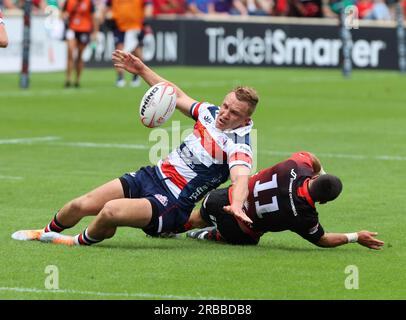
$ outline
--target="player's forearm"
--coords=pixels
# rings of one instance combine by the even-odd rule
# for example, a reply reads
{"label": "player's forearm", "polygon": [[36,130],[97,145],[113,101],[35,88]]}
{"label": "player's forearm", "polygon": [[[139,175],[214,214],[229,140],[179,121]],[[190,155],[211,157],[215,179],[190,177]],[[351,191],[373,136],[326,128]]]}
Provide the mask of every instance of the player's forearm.
{"label": "player's forearm", "polygon": [[161,82],[166,82],[172,85],[176,90],[177,100],[177,104],[176,108],[180,111],[186,116],[191,117],[190,113],[190,109],[195,100],[191,98],[187,95],[177,86],[173,83],[165,79],[152,70],[148,66],[144,65],[142,69],[139,73],[140,76],[151,86]]}
{"label": "player's forearm", "polygon": [[335,247],[343,245],[352,242],[357,242],[358,238],[358,237],[356,233],[351,234],[331,233],[327,233],[322,236],[322,237],[317,244],[318,246],[325,247]]}
{"label": "player's forearm", "polygon": [[334,247],[345,244],[349,243],[353,243],[357,242],[359,244],[368,248],[376,250],[380,250],[384,246],[384,242],[378,239],[376,239],[377,233],[364,230],[354,233],[339,234],[327,233],[322,236],[317,245],[323,247]]}
{"label": "player's forearm", "polygon": [[247,174],[243,173],[234,177],[232,193],[232,203],[237,206],[241,208],[243,207],[243,205],[247,198],[249,193],[248,188],[248,181],[249,177]]}

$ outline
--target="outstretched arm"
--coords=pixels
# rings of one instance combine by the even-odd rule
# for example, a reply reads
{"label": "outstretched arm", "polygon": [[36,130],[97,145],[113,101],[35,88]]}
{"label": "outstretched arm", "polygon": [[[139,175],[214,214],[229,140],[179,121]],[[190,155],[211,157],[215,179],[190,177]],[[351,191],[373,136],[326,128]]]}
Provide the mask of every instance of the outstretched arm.
{"label": "outstretched arm", "polygon": [[334,247],[342,245],[353,242],[357,242],[361,245],[367,247],[371,249],[380,250],[384,243],[384,242],[375,238],[377,232],[361,231],[360,232],[348,234],[340,233],[325,233],[320,239],[317,245],[321,247]]}
{"label": "outstretched arm", "polygon": [[115,50],[113,53],[112,58],[115,67],[119,69],[125,70],[131,73],[140,75],[150,86],[152,86],[160,82],[167,82],[174,86],[176,90],[177,94],[177,108],[184,114],[189,117],[191,117],[190,112],[191,105],[197,101],[191,98],[187,95],[179,88],[174,84],[166,80],[156,73],[146,65],[137,57],[129,53],[119,50]]}
{"label": "outstretched arm", "polygon": [[247,216],[243,209],[244,202],[246,201],[249,192],[248,188],[248,184],[250,169],[243,165],[237,165],[232,167],[230,171],[230,176],[232,183],[233,187],[232,192],[232,203],[228,206],[223,207],[224,211],[235,216],[246,223],[251,225],[252,220]]}

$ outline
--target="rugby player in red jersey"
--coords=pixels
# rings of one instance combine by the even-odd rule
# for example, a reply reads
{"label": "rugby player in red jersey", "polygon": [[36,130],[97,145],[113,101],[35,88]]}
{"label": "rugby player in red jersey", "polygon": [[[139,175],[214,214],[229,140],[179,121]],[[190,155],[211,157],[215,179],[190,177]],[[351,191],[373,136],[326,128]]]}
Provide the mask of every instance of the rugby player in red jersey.
{"label": "rugby player in red jersey", "polygon": [[204,239],[244,245],[254,245],[258,243],[262,235],[267,232],[292,231],[314,244],[321,247],[334,247],[354,242],[372,249],[380,249],[385,243],[375,238],[376,232],[362,231],[351,233],[326,233],[319,221],[316,203],[324,204],[337,198],[342,190],[342,184],[339,178],[325,173],[319,160],[312,154],[308,152],[297,152],[286,160],[259,172],[249,179],[249,194],[244,206],[247,216],[252,220],[252,224],[248,224],[237,217],[226,212],[232,198],[232,187],[212,191],[204,198],[201,209],[193,212],[189,221],[192,227],[202,229],[190,231],[186,235],[191,238]]}

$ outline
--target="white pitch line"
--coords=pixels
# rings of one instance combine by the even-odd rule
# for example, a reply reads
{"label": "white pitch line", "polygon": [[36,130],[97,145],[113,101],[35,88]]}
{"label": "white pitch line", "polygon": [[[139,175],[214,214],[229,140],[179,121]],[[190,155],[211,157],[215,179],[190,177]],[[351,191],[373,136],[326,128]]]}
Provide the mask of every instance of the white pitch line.
{"label": "white pitch line", "polygon": [[[400,156],[393,156],[385,155],[373,156],[361,155],[332,153],[317,153],[318,158],[319,157],[332,158],[344,158],[358,160],[364,160],[371,159],[375,160],[394,161],[406,161],[406,157]],[[293,154],[293,152],[285,152],[266,150],[264,151],[259,151],[259,153],[264,153],[274,155],[278,155],[289,156]]]}
{"label": "white pitch line", "polygon": [[57,89],[53,89],[55,90],[44,90],[22,91],[14,91],[2,92],[0,93],[0,97],[26,97],[47,96],[51,96],[72,95],[78,95],[84,93],[89,94],[96,93],[96,90],[90,89],[84,89],[79,91],[75,90]]}
{"label": "white pitch line", "polygon": [[39,142],[46,142],[59,140],[61,139],[60,137],[50,136],[46,136],[44,137],[39,137],[25,138],[5,139],[1,139],[0,141],[0,145],[5,144],[29,144]]}
{"label": "white pitch line", "polygon": [[190,300],[202,299],[203,300],[223,300],[226,298],[210,297],[205,297],[201,296],[195,297],[189,296],[167,295],[156,294],[146,293],[131,293],[121,292],[112,293],[104,292],[82,291],[68,289],[62,290],[51,290],[32,288],[8,287],[0,287],[0,291],[6,291],[28,293],[45,293],[66,294],[85,295],[107,297],[105,296],[115,297],[138,298],[150,298],[167,299]]}
{"label": "white pitch line", "polygon": [[22,180],[23,178],[24,177],[12,176],[8,176],[0,175],[0,180]]}
{"label": "white pitch line", "polygon": [[[54,143],[53,145],[76,147],[101,148],[133,149],[146,150],[150,149],[153,145],[135,144],[108,144],[100,143],[82,142],[66,143],[60,142],[62,143]],[[400,156],[381,155],[377,156],[357,155],[351,154],[319,153],[316,154],[320,157],[333,158],[344,158],[358,160],[364,160],[368,159],[390,161],[406,161],[406,157]],[[293,154],[293,152],[280,151],[266,150],[261,150],[257,153],[276,155],[289,156]],[[169,151],[169,148],[166,148],[165,151]]]}
{"label": "white pitch line", "polygon": [[[124,149],[129,149],[146,150],[150,149],[153,145],[139,144],[127,144],[105,143],[83,142],[57,142],[50,145],[59,146],[90,148]],[[391,161],[406,161],[406,156],[376,155],[378,156],[368,155],[345,154],[337,153],[317,153],[318,157],[335,158],[341,158],[357,160],[366,160]],[[50,142],[60,140],[60,137],[49,136],[49,137],[28,138],[0,140],[0,144],[31,144],[37,142]],[[259,150],[258,153],[263,154],[290,156],[294,152],[267,150]],[[164,150],[168,152],[169,148]]]}
{"label": "white pitch line", "polygon": [[95,148],[109,148],[128,149],[136,149],[145,150],[150,148],[150,146],[141,144],[112,144],[102,143],[82,142],[68,142],[64,143],[55,143],[52,145],[57,145],[74,147]]}

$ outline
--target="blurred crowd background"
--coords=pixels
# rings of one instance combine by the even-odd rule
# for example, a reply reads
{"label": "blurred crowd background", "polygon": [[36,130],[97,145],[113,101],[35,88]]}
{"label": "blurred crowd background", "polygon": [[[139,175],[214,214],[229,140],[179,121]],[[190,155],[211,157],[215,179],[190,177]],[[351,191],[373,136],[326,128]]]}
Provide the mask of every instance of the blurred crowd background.
{"label": "blurred crowd background", "polygon": [[[161,14],[170,15],[183,15],[188,17],[199,16],[208,14],[212,15],[271,16],[310,17],[337,19],[341,6],[355,5],[358,9],[359,19],[378,20],[395,20],[395,5],[398,0],[144,0],[145,4],[147,16],[153,17]],[[65,0],[33,0],[34,12],[38,13],[45,12],[47,6],[52,6],[62,8]],[[0,0],[0,8],[7,10],[21,10],[24,0]],[[104,17],[103,13],[108,0],[93,0],[94,4],[99,17],[102,21]],[[406,0],[401,0],[403,7],[406,17]]]}

